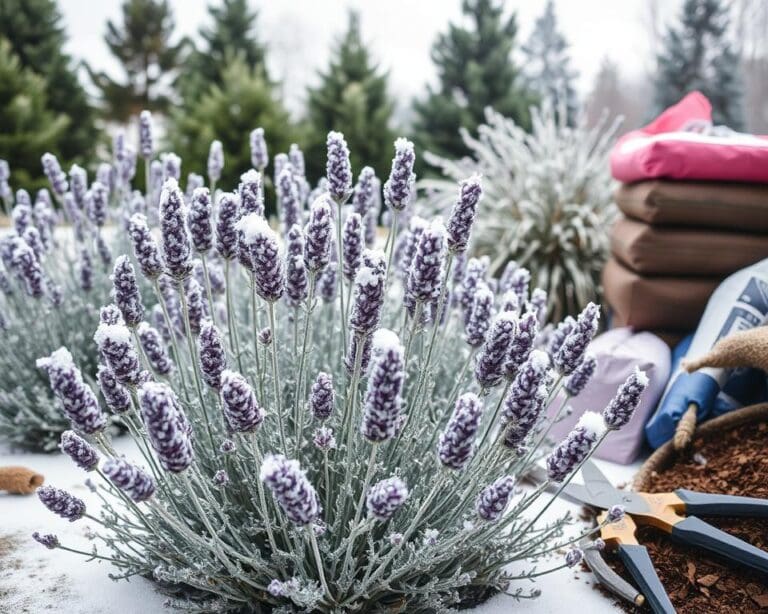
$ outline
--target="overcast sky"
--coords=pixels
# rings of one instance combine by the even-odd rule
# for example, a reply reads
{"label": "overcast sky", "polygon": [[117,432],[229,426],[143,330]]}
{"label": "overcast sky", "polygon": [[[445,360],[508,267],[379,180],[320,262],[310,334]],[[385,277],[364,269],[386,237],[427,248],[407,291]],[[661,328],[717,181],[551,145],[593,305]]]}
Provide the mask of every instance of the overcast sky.
{"label": "overcast sky", "polygon": [[[355,8],[361,12],[363,36],[383,68],[389,69],[391,92],[401,104],[423,93],[425,83],[434,80],[435,72],[429,54],[434,39],[448,24],[461,18],[460,0],[251,0],[251,4],[259,11],[258,34],[269,46],[269,65],[273,74],[283,82],[285,100],[294,112],[301,108],[307,85],[314,82],[318,69],[327,65],[329,51],[335,39],[346,26],[346,8]],[[558,0],[556,6],[560,26],[571,46],[572,67],[578,71],[577,89],[582,96],[588,93],[603,57],[610,56],[620,63],[625,77],[633,79],[643,78],[652,57],[652,38],[650,34],[649,0],[623,0],[616,2],[601,0]],[[121,0],[59,0],[69,35],[69,50],[77,59],[87,59],[95,68],[119,75],[118,64],[109,53],[103,41],[107,18],[120,21]],[[178,32],[195,38],[200,25],[208,21],[207,0],[170,0],[175,12]],[[506,0],[506,8],[518,14],[519,41],[524,41],[532,29],[535,18],[544,10],[545,0]],[[675,16],[681,0],[663,0],[654,4],[658,7],[660,21],[664,22]]]}

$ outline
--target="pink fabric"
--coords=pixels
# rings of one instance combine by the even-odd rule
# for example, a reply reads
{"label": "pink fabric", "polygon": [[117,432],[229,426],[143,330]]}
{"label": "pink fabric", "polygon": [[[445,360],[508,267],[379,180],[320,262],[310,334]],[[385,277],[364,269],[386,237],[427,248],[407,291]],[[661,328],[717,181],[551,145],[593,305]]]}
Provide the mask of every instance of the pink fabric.
{"label": "pink fabric", "polygon": [[[588,410],[601,412],[614,396],[618,388],[637,366],[649,376],[649,384],[641,399],[640,405],[628,424],[618,431],[611,432],[594,454],[599,458],[623,464],[634,462],[643,446],[645,424],[655,409],[670,376],[671,356],[669,348],[661,339],[649,332],[634,333],[631,328],[617,328],[604,333],[595,338],[588,349],[597,358],[597,370],[580,395],[568,401],[573,413],[551,427],[550,437],[557,441],[565,437],[581,415]],[[552,414],[560,407],[564,394],[552,404]]]}
{"label": "pink fabric", "polygon": [[627,183],[648,179],[663,178],[768,183],[768,138],[743,134],[717,136],[680,131],[687,124],[693,121],[711,121],[711,105],[704,95],[696,91],[689,94],[678,103],[665,111],[644,128],[630,132],[620,138],[610,154],[611,171],[615,179]]}

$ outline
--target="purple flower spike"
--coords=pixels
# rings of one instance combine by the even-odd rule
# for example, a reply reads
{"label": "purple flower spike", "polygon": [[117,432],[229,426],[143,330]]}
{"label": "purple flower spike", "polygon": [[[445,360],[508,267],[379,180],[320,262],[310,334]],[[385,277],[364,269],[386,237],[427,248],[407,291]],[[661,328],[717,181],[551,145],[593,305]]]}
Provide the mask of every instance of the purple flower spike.
{"label": "purple flower spike", "polygon": [[85,440],[72,431],[69,430],[62,433],[59,447],[63,453],[67,454],[77,466],[86,471],[91,471],[95,469],[98,464],[100,458],[98,452]]}
{"label": "purple flower spike", "polygon": [[279,174],[275,188],[278,200],[278,207],[283,227],[286,233],[294,224],[300,224],[302,215],[299,188],[295,179],[293,166],[289,164]]}
{"label": "purple flower spike", "polygon": [[332,131],[327,134],[327,157],[326,174],[329,192],[332,198],[338,203],[343,203],[349,197],[352,187],[352,174],[350,160],[350,152],[343,134],[339,132]]}
{"label": "purple flower spike", "polygon": [[487,332],[489,328],[493,310],[494,295],[487,285],[483,283],[478,286],[474,293],[474,303],[465,327],[465,340],[472,347],[480,347],[485,341]]}
{"label": "purple flower spike", "polygon": [[262,177],[260,173],[252,169],[241,175],[238,191],[243,215],[254,213],[263,216],[265,211]]}
{"label": "purple flower spike", "polygon": [[515,377],[502,406],[503,421],[506,425],[505,430],[505,446],[515,448],[522,444],[537,422],[546,402],[547,394],[547,382],[550,365],[549,358],[546,353],[535,349]]}
{"label": "purple flower spike", "polygon": [[430,303],[436,301],[440,294],[442,279],[443,248],[445,229],[441,222],[435,221],[421,233],[415,255],[411,264],[407,284],[407,300],[411,300],[424,303]]}
{"label": "purple flower spike", "polygon": [[580,314],[572,331],[566,338],[559,350],[554,357],[554,364],[559,373],[563,375],[568,375],[572,373],[582,360],[588,346],[597,331],[599,315],[599,307],[593,303],[589,303]]}
{"label": "purple flower spike", "polygon": [[513,313],[502,312],[495,318],[475,364],[475,377],[480,385],[484,388],[491,388],[500,383],[504,375],[504,369],[512,342],[517,334],[517,321]]}
{"label": "purple flower spike", "polygon": [[138,213],[130,217],[129,231],[133,245],[134,253],[143,273],[148,279],[153,280],[157,279],[161,274],[163,270],[163,264],[161,260],[158,247],[149,229],[145,215]]}
{"label": "purple flower spike", "polygon": [[305,176],[305,161],[303,153],[297,144],[294,143],[290,145],[289,152],[289,158],[290,162],[293,167],[296,174],[301,176]]}
{"label": "purple flower spike", "polygon": [[[12,222],[17,235],[22,236],[27,228],[31,226],[32,222],[32,209],[30,205],[25,203],[19,203],[12,209]],[[29,195],[24,191],[27,201],[29,201]],[[17,193],[17,203],[19,198]]]}
{"label": "purple flower spike", "polygon": [[518,267],[513,272],[509,281],[509,289],[513,291],[518,296],[519,304],[524,306],[528,300],[529,287],[531,278],[530,273],[527,268]]}
{"label": "purple flower spike", "polygon": [[56,156],[50,153],[45,153],[42,157],[42,164],[44,172],[50,183],[52,189],[55,194],[61,198],[68,189],[67,175],[62,170]]}
{"label": "purple flower spike", "polygon": [[370,166],[366,166],[360,172],[357,183],[354,189],[353,202],[353,209],[362,219],[368,214],[373,205],[374,200],[375,180],[375,172]]}
{"label": "purple flower spike", "polygon": [[323,372],[319,372],[311,388],[308,405],[310,411],[315,418],[322,421],[328,419],[333,411],[335,395],[333,385],[332,376]]}
{"label": "purple flower spike", "polygon": [[189,208],[189,213],[188,220],[190,233],[193,245],[196,251],[201,254],[207,254],[213,245],[213,232],[211,216],[212,208],[210,194],[208,188],[200,187],[193,191]]}
{"label": "purple flower spike", "polygon": [[483,412],[482,402],[476,394],[466,393],[457,400],[453,413],[444,431],[440,436],[438,446],[438,457],[443,465],[454,470],[459,470],[464,468],[474,453],[474,439],[479,427]]}
{"label": "purple flower spike", "polygon": [[88,218],[96,227],[101,228],[106,223],[109,195],[109,190],[107,186],[98,181],[94,181],[90,190],[91,198],[86,200],[87,205],[86,210],[86,214]]}
{"label": "purple flower spike", "polygon": [[221,380],[220,395],[224,414],[227,425],[234,431],[243,433],[255,431],[263,422],[265,417],[264,411],[258,404],[255,393],[244,377],[235,371],[225,370],[221,374]]}
{"label": "purple flower spike", "polygon": [[531,294],[529,305],[529,310],[536,314],[539,324],[543,325],[546,321],[548,301],[548,295],[542,288],[535,288]]}
{"label": "purple flower spike", "polygon": [[164,344],[160,333],[146,322],[141,322],[137,328],[137,332],[141,346],[153,370],[160,375],[167,375],[171,370],[173,365]]}
{"label": "purple flower spike", "polygon": [[507,357],[504,366],[504,374],[507,379],[513,379],[521,366],[530,356],[538,330],[538,319],[535,314],[530,312],[523,315],[518,322],[518,327],[510,345]]}
{"label": "purple flower spike", "polygon": [[202,323],[206,316],[206,304],[203,299],[203,289],[196,279],[192,278],[187,280],[187,287],[185,291],[188,311],[188,315],[190,331],[193,335],[199,335]]}
{"label": "purple flower spike", "polygon": [[255,128],[250,134],[250,141],[251,159],[253,167],[261,172],[268,164],[268,150],[264,135],[264,131],[263,128]]}
{"label": "purple flower spike", "polygon": [[361,338],[357,335],[351,335],[349,342],[348,350],[345,356],[344,363],[345,369],[348,375],[352,376],[354,372],[355,362],[358,345],[362,343],[360,366],[360,373],[366,373],[370,362],[371,354],[371,347],[372,343],[370,334]]}
{"label": "purple flower spike", "polygon": [[311,206],[309,222],[305,230],[305,261],[307,269],[312,273],[316,273],[325,268],[330,261],[331,244],[333,233],[333,223],[331,203],[327,195],[321,195]]}
{"label": "purple flower spike", "polygon": [[45,249],[43,245],[40,233],[35,227],[29,226],[22,232],[22,238],[32,250],[36,258],[40,261],[44,255]]}
{"label": "purple flower spike", "polygon": [[371,442],[378,443],[392,438],[397,434],[403,402],[401,394],[404,380],[404,349],[395,333],[387,329],[379,329],[373,336],[373,362],[368,380],[361,429],[363,436]]}
{"label": "purple flower spike", "polygon": [[479,176],[475,175],[459,183],[459,197],[452,210],[447,227],[447,247],[451,253],[462,253],[467,250],[475,217],[477,205],[482,194]]}
{"label": "purple flower spike", "polygon": [[97,374],[98,383],[106,404],[110,410],[118,414],[123,413],[129,410],[131,406],[131,401],[129,392],[122,384],[118,382],[112,370],[107,365],[100,365]]}
{"label": "purple flower spike", "polygon": [[337,277],[338,264],[335,262],[330,262],[322,272],[318,281],[318,292],[324,303],[329,304],[334,302],[336,298],[338,286]]}
{"label": "purple flower spike", "polygon": [[11,256],[12,267],[19,277],[23,280],[26,293],[33,298],[41,298],[45,292],[45,281],[43,271],[37,258],[34,253],[33,249],[22,239],[14,240]]}
{"label": "purple flower spike", "polygon": [[556,447],[547,459],[547,470],[549,479],[555,482],[561,482],[583,461],[587,458],[598,439],[606,431],[606,426],[601,415],[595,412],[585,412],[569,435]]}
{"label": "purple flower spike", "polygon": [[319,516],[321,510],[318,497],[314,488],[307,478],[298,461],[288,459],[282,455],[275,455],[269,454],[265,458],[260,471],[260,478],[270,489],[289,520],[297,525],[304,526],[309,524]]}
{"label": "purple flower spike", "polygon": [[37,488],[37,494],[41,502],[51,511],[61,517],[72,522],[77,521],[85,515],[86,510],[85,503],[80,499],[63,490],[48,485]]}
{"label": "purple flower spike", "polygon": [[171,388],[164,383],[148,382],[142,385],[138,392],[142,418],[152,445],[163,468],[173,473],[179,473],[187,469],[193,463],[193,452],[191,438],[191,428],[176,396]]}
{"label": "purple flower spike", "polygon": [[87,171],[83,168],[76,164],[73,164],[69,173],[71,194],[74,196],[75,201],[80,208],[83,207],[85,196],[88,186]]}
{"label": "purple flower spike", "polygon": [[52,550],[59,547],[60,543],[57,536],[53,534],[44,534],[42,535],[38,532],[34,532],[32,535],[33,539],[45,547]]}
{"label": "purple flower spike", "polygon": [[404,481],[398,477],[391,477],[377,483],[370,488],[366,497],[366,507],[370,516],[378,521],[384,522],[390,519],[405,503],[409,496],[409,491]]}
{"label": "purple flower spike", "polygon": [[139,119],[139,152],[142,158],[148,160],[152,158],[153,152],[153,134],[152,117],[151,112],[147,110],[143,110],[140,114]]}
{"label": "purple flower spike", "polygon": [[145,501],[152,497],[156,488],[153,478],[148,474],[136,466],[122,459],[110,458],[104,464],[102,468],[103,472],[115,486],[128,495],[131,500],[137,503]]}
{"label": "purple flower spike", "polygon": [[224,156],[222,144],[220,140],[214,140],[210,146],[207,164],[207,171],[210,182],[213,183],[219,181],[224,165]]}
{"label": "purple flower spike", "polygon": [[253,279],[257,294],[264,300],[268,302],[275,302],[281,298],[285,289],[285,275],[277,237],[265,219],[257,214],[252,213],[242,218],[237,224],[237,229],[242,232],[242,239],[248,247],[253,268]]}
{"label": "purple flower spike", "polygon": [[354,212],[347,217],[344,224],[342,240],[343,252],[343,275],[349,282],[353,282],[361,263],[362,252],[364,245],[364,232],[362,218],[358,213]]}
{"label": "purple flower spike", "polygon": [[80,258],[78,263],[79,269],[79,283],[81,290],[87,293],[93,289],[93,266],[91,257],[89,251],[84,248],[80,250]]}
{"label": "purple flower spike", "polygon": [[164,259],[168,274],[178,280],[186,278],[190,273],[192,269],[190,241],[188,235],[184,213],[184,200],[175,178],[169,178],[164,183],[160,199],[161,234]]}
{"label": "purple flower spike", "polygon": [[608,428],[612,430],[616,430],[621,428],[629,422],[638,406],[643,392],[646,388],[649,382],[647,375],[636,367],[633,373],[628,376],[626,380],[620,387],[616,395],[610,402],[603,412],[603,417]]}
{"label": "purple flower spike", "polygon": [[198,346],[200,358],[200,365],[203,378],[208,386],[218,390],[221,385],[221,376],[227,365],[226,354],[220,333],[211,321],[203,322],[198,340]]}
{"label": "purple flower spike", "polygon": [[99,319],[100,323],[113,324],[124,324],[121,313],[117,306],[114,304],[108,304],[100,308]]}
{"label": "purple flower spike", "polygon": [[83,381],[81,372],[75,367],[72,356],[66,348],[61,348],[52,353],[49,357],[38,359],[37,366],[45,370],[49,376],[52,390],[61,403],[64,412],[78,431],[89,435],[102,431],[106,426],[106,417],[99,407],[95,394]]}
{"label": "purple flower spike", "polygon": [[585,387],[595,372],[597,365],[597,361],[595,357],[588,354],[570,376],[565,380],[564,388],[568,395],[574,397],[578,396]]}
{"label": "purple flower spike", "polygon": [[395,155],[393,159],[389,178],[384,186],[384,196],[387,207],[397,212],[403,211],[410,202],[413,194],[415,182],[415,175],[413,171],[415,161],[414,144],[404,138],[398,138],[395,142]]}
{"label": "purple flower spike", "polygon": [[507,475],[499,478],[480,492],[477,498],[475,508],[478,515],[481,519],[490,522],[496,521],[502,516],[508,505],[511,494],[515,485],[515,479],[511,476]]}
{"label": "purple flower spike", "polygon": [[355,278],[353,306],[350,318],[349,325],[358,335],[366,336],[372,333],[379,325],[384,298],[386,274],[386,262],[384,254],[379,251],[366,250],[363,255],[363,264],[360,268]]}
{"label": "purple flower spike", "polygon": [[[287,258],[286,275],[286,295],[289,306],[296,307],[302,303],[308,297],[308,276],[303,253],[303,238],[302,241],[301,253],[294,255],[290,254],[291,247],[297,244],[290,242],[290,232],[289,234],[289,253]],[[297,225],[292,228],[301,232]]]}
{"label": "purple flower spike", "polygon": [[575,319],[568,315],[564,320],[560,322],[550,336],[547,346],[547,351],[553,359],[557,355],[565,340],[574,328],[576,323]]}
{"label": "purple flower spike", "polygon": [[273,339],[272,330],[268,327],[264,327],[258,332],[257,336],[258,342],[262,345],[267,346],[271,345]]}
{"label": "purple flower spike", "polygon": [[580,563],[583,559],[584,555],[583,551],[579,548],[573,548],[569,549],[565,556],[565,564],[570,568],[574,567]]}
{"label": "purple flower spike", "polygon": [[119,382],[124,385],[134,386],[140,384],[140,368],[138,356],[131,342],[131,333],[126,326],[119,324],[112,325],[101,323],[95,333],[94,338],[101,354]]}
{"label": "purple flower spike", "polygon": [[336,441],[333,430],[330,427],[322,426],[315,430],[313,437],[313,443],[319,450],[326,451],[336,448]]}
{"label": "purple flower spike", "polygon": [[473,306],[475,297],[475,293],[479,285],[485,285],[485,278],[490,262],[486,256],[481,258],[470,258],[467,264],[466,271],[461,283],[461,290],[459,299],[459,303],[465,314],[465,318],[468,318]]}
{"label": "purple flower spike", "polygon": [[116,259],[114,269],[111,278],[113,285],[113,297],[125,324],[130,327],[136,327],[141,321],[144,314],[144,309],[133,266],[127,256],[121,255]]}
{"label": "purple flower spike", "polygon": [[613,505],[607,510],[606,521],[609,523],[614,523],[618,522],[624,518],[625,512],[625,508],[621,505]]}

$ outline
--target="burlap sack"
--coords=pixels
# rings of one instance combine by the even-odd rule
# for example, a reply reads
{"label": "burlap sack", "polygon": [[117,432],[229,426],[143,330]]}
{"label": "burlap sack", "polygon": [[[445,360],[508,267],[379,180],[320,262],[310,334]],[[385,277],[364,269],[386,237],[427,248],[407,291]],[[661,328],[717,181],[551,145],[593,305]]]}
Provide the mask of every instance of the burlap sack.
{"label": "burlap sack", "polygon": [[652,180],[619,186],[614,198],[619,207],[627,216],[653,224],[738,230],[750,233],[768,232],[768,185],[762,184]]}

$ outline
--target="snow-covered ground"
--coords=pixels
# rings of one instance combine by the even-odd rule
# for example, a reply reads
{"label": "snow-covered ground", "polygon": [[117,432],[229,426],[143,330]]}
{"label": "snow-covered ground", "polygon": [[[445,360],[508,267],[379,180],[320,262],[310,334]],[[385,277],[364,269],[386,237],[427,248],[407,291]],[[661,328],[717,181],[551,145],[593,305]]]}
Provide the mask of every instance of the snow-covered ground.
{"label": "snow-covered ground", "polygon": [[[154,614],[168,611],[163,606],[165,597],[155,591],[151,582],[138,578],[127,581],[114,582],[109,579],[110,566],[103,562],[86,562],[82,557],[60,550],[48,551],[30,538],[32,531],[56,533],[63,545],[90,551],[90,543],[86,537],[89,523],[86,519],[71,524],[55,516],[43,507],[35,496],[22,497],[0,494],[0,613],[21,613],[36,614],[51,610],[73,614]],[[532,614],[561,613],[577,607],[582,611],[597,614],[616,612],[617,608],[592,587],[594,580],[591,574],[578,570],[564,569],[539,579],[537,586],[542,590],[542,596],[535,600],[519,603],[510,597],[498,596],[473,611],[477,614],[505,614],[519,607]],[[46,483],[69,490],[86,501],[91,514],[98,509],[98,500],[84,485],[84,473],[61,455],[12,454],[0,449],[0,466],[23,465],[41,473],[46,477]],[[601,461],[596,462],[616,484],[628,482],[638,465],[624,467]],[[555,517],[569,510],[578,514],[578,508],[560,499],[552,505],[546,516]],[[130,441],[125,438],[116,442],[118,451],[130,454]],[[559,556],[549,562],[554,567],[562,560]]]}

